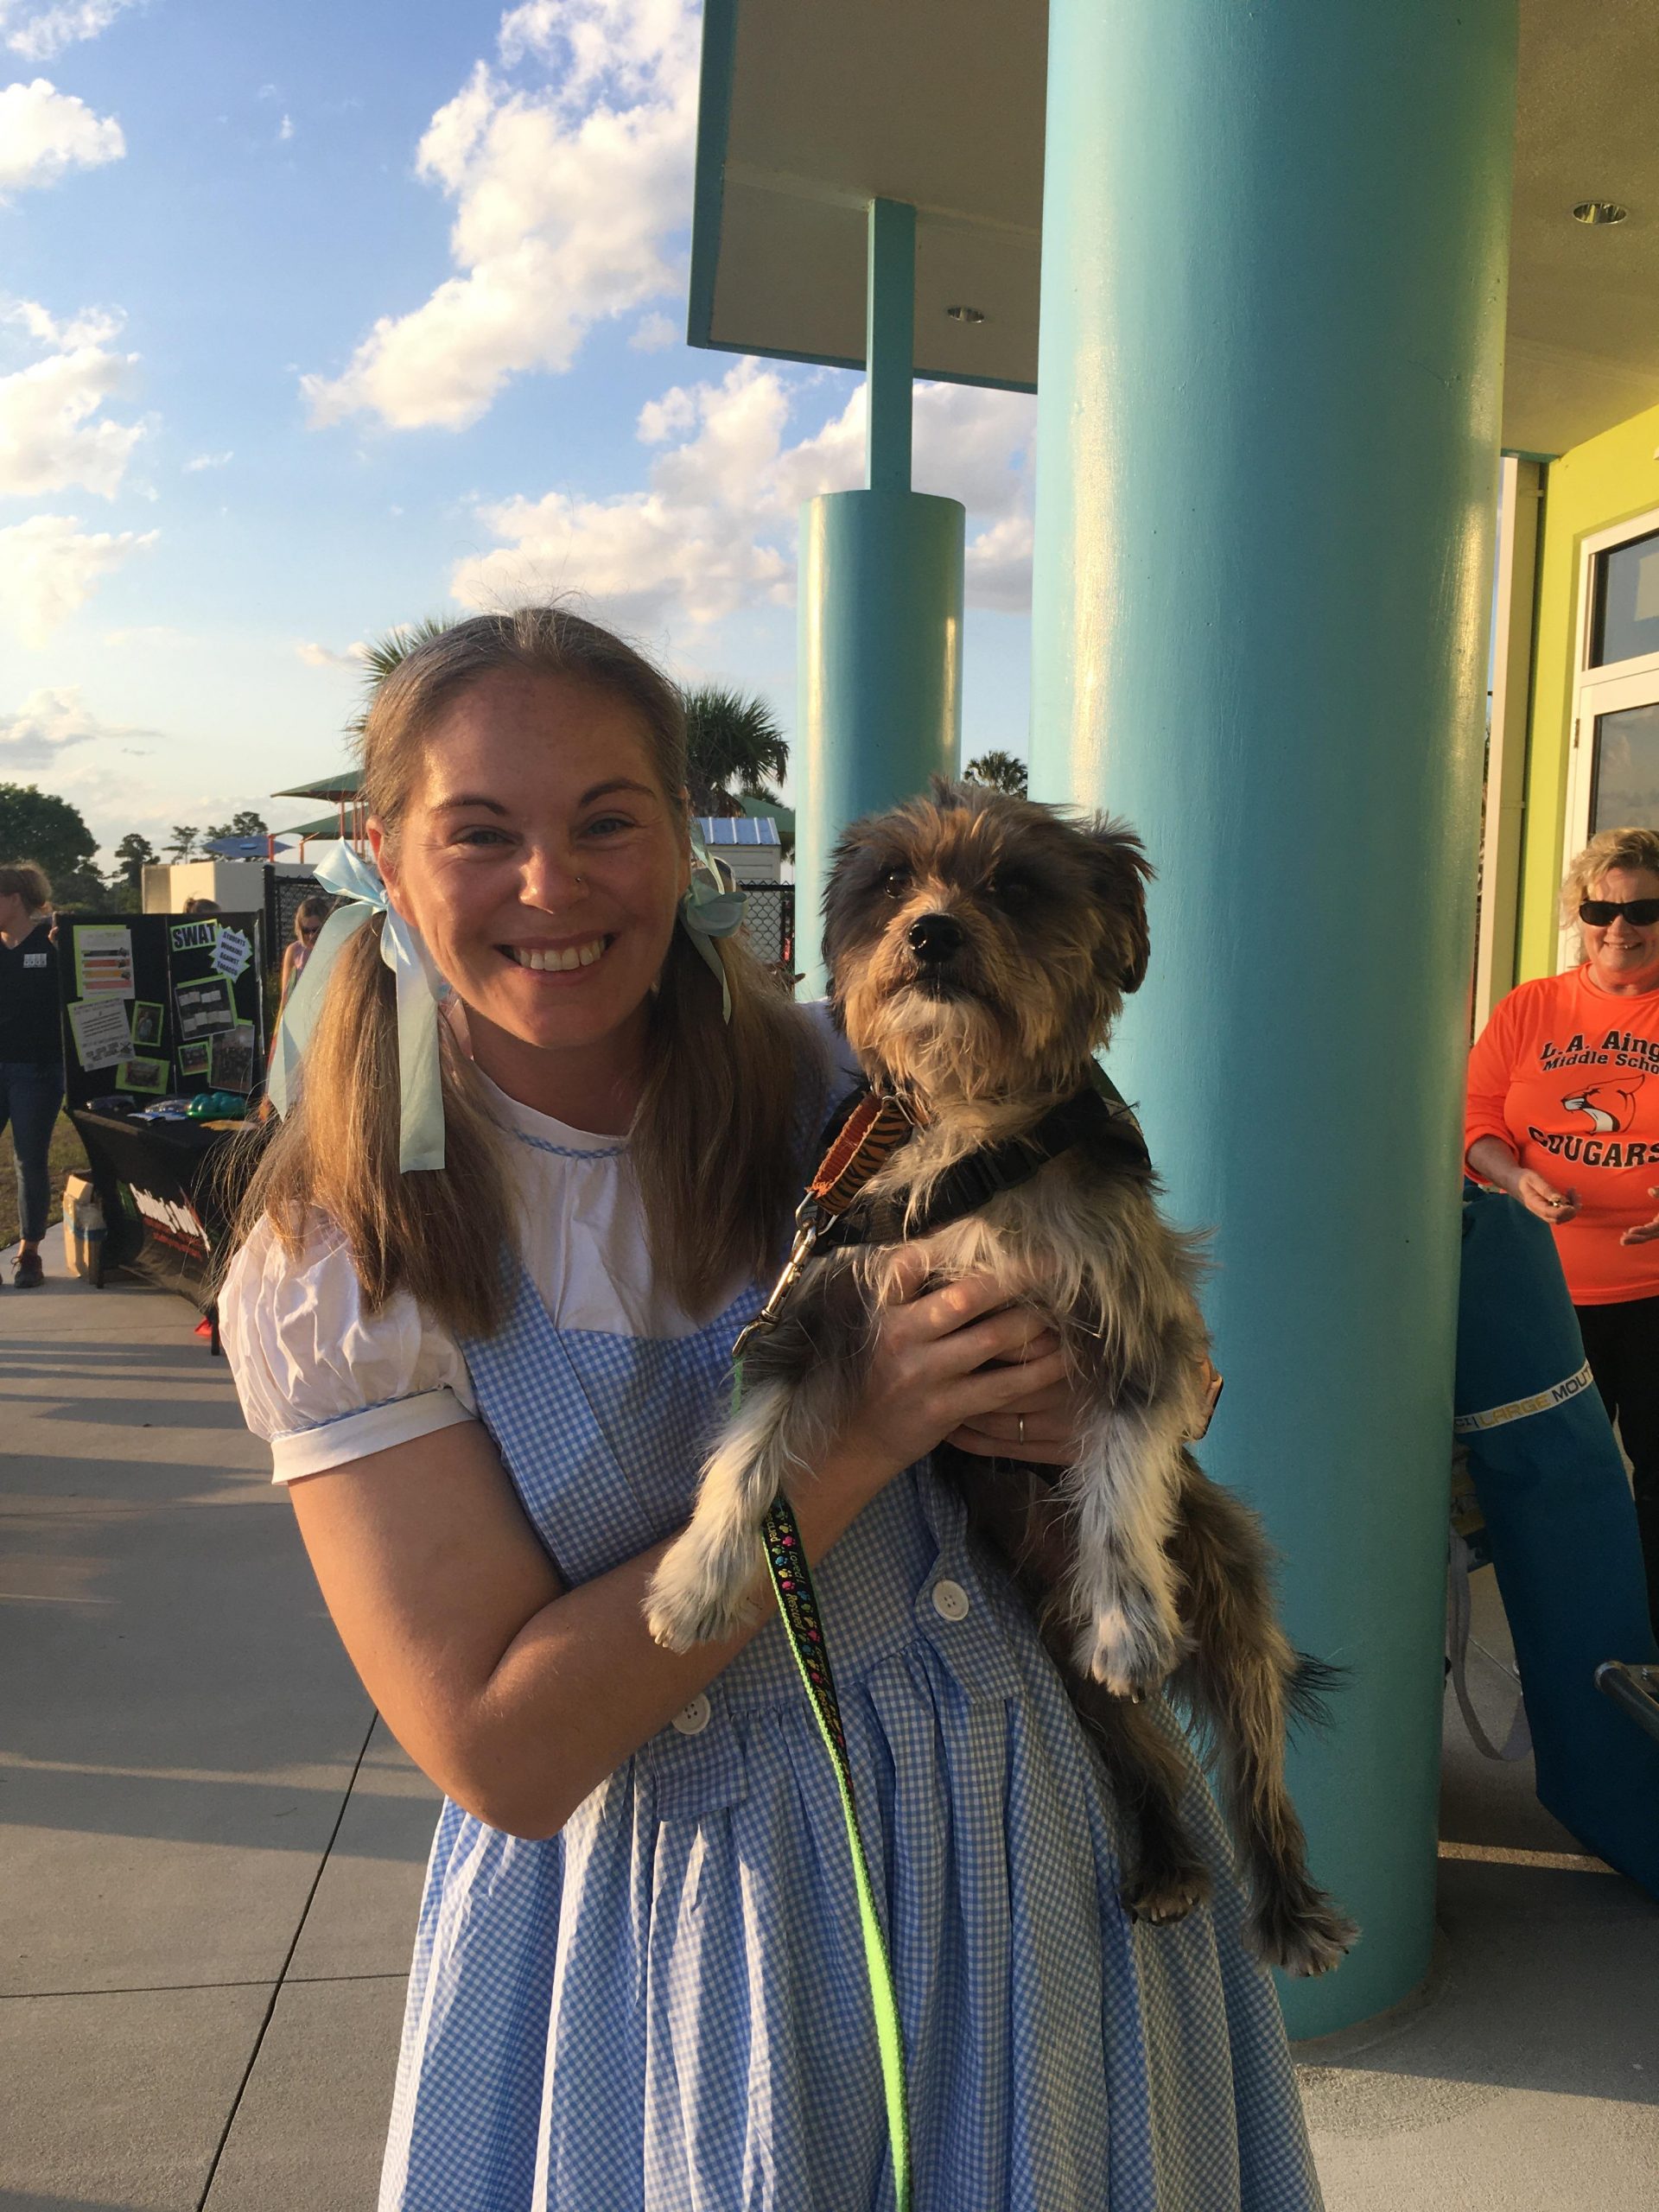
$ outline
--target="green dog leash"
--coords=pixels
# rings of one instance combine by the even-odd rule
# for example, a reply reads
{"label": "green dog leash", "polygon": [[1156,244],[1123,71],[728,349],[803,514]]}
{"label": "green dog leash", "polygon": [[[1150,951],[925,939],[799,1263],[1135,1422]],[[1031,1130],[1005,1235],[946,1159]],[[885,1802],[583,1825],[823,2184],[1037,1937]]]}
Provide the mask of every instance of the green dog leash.
{"label": "green dog leash", "polygon": [[876,1907],[869,1867],[859,1825],[844,1731],[808,1560],[791,1510],[781,1495],[766,1517],[763,1532],[767,1564],[790,1646],[835,1773],[849,1841],[886,2100],[897,2212],[911,2212],[910,2146],[902,2027],[891,1959]]}
{"label": "green dog leash", "polygon": [[[834,1772],[848,1836],[885,2094],[893,2169],[895,2212],[909,2212],[912,2202],[910,2145],[902,2026],[891,1959],[876,1906],[869,1866],[859,1825],[845,1734],[806,1552],[789,1503],[780,1494],[762,1524],[765,1554],[785,1630]],[[785,1267],[760,1314],[741,1332],[733,1349],[733,1413],[742,1402],[742,1351],[753,1337],[774,1325],[791,1289],[820,1237],[882,1163],[912,1134],[912,1118],[899,1102],[866,1095],[837,1130],[798,1212],[795,1237]]]}

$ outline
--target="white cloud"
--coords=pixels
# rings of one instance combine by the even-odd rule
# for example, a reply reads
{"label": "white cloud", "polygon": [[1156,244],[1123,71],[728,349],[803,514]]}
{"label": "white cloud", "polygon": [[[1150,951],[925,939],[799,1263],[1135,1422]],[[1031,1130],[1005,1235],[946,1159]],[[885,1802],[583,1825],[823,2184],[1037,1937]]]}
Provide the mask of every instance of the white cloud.
{"label": "white cloud", "polygon": [[54,184],[73,167],[94,167],[124,157],[126,145],[118,123],[112,118],[99,118],[78,97],[60,92],[43,77],[27,83],[16,81],[0,89],[0,195]]}
{"label": "white cloud", "polygon": [[278,143],[287,143],[294,138],[296,128],[290,115],[284,112],[281,118],[276,135]]}
{"label": "white cloud", "polygon": [[[338,378],[308,375],[301,380],[318,424],[367,411],[393,428],[463,428],[480,417],[510,376],[569,368],[592,326],[677,291],[683,277],[670,245],[689,220],[696,85],[696,14],[687,0],[530,0],[502,17],[499,69],[480,60],[466,86],[435,116],[417,150],[416,172],[455,202],[449,247],[457,271],[410,314],[380,318]],[[502,73],[537,62],[550,81],[526,90]]]}
{"label": "white cloud", "polygon": [[118,650],[136,648],[170,650],[193,645],[195,641],[189,633],[168,625],[150,625],[118,629],[105,633],[103,642],[106,647]]}
{"label": "white cloud", "polygon": [[144,433],[141,423],[120,423],[99,413],[106,401],[121,389],[138,357],[109,351],[105,342],[119,328],[119,319],[93,311],[62,326],[35,302],[19,302],[0,319],[22,326],[36,341],[56,349],[11,374],[0,376],[0,497],[36,496],[76,486],[111,499],[118,491],[134,448]]}
{"label": "white cloud", "polygon": [[206,453],[192,456],[183,463],[184,473],[199,473],[220,468],[228,465],[233,458],[233,452],[228,449],[219,453]]}
{"label": "white cloud", "polygon": [[101,578],[121,566],[136,552],[154,545],[159,532],[82,533],[78,517],[41,514],[0,531],[0,611],[25,645],[43,645],[53,631],[88,601]]}
{"label": "white cloud", "polygon": [[15,713],[0,712],[0,777],[56,767],[65,753],[90,742],[156,737],[156,732],[104,723],[86,706],[79,686],[39,689],[25,698]]}
{"label": "white cloud", "polygon": [[[579,591],[603,602],[607,615],[633,629],[654,630],[680,621],[704,627],[752,605],[786,601],[792,594],[797,511],[818,493],[854,488],[863,482],[864,396],[861,384],[840,411],[808,435],[789,442],[790,418],[820,385],[750,359],[738,362],[720,383],[674,388],[640,410],[639,440],[656,448],[645,489],[594,499],[560,491],[481,506],[479,517],[500,543],[458,564],[450,580],[453,594],[468,607],[495,607],[562,591]],[[915,474],[918,488],[961,499],[969,512],[965,584],[969,605],[1014,612],[1029,604],[1031,453],[1035,404],[1027,397],[957,386],[920,385],[915,392]]]}
{"label": "white cloud", "polygon": [[360,669],[367,658],[369,649],[365,640],[355,641],[342,652],[331,649],[318,642],[300,640],[295,642],[294,650],[296,657],[307,665],[314,668],[334,667]]}
{"label": "white cloud", "polygon": [[628,344],[633,349],[648,352],[661,350],[676,343],[680,334],[680,328],[671,318],[660,311],[652,311],[643,317],[629,336]]}
{"label": "white cloud", "polygon": [[8,48],[33,61],[49,60],[67,46],[99,36],[135,0],[57,0],[57,3],[42,9],[29,5],[29,0],[0,0],[0,24]]}

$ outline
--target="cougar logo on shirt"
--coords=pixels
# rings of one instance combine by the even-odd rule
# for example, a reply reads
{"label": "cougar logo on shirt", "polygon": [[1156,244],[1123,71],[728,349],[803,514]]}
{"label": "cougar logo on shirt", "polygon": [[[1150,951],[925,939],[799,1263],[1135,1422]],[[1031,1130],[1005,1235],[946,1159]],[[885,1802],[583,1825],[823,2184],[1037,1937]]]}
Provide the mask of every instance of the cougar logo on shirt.
{"label": "cougar logo on shirt", "polygon": [[1587,1116],[1591,1129],[1602,1134],[1629,1128],[1634,1117],[1637,1093],[1646,1078],[1639,1075],[1622,1084],[1608,1083],[1592,1085],[1576,1095],[1563,1097],[1563,1109],[1568,1111],[1581,1111]]}

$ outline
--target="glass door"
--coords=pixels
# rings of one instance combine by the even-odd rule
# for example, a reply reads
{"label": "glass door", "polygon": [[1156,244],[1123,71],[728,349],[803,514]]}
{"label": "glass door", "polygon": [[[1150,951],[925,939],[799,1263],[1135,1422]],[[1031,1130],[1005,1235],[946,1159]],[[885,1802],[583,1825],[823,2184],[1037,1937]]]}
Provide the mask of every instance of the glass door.
{"label": "glass door", "polygon": [[[1567,785],[1564,867],[1592,836],[1630,823],[1659,829],[1659,512],[1591,537],[1584,543],[1580,579],[1578,669]],[[1561,932],[1561,965],[1579,957],[1575,929]]]}

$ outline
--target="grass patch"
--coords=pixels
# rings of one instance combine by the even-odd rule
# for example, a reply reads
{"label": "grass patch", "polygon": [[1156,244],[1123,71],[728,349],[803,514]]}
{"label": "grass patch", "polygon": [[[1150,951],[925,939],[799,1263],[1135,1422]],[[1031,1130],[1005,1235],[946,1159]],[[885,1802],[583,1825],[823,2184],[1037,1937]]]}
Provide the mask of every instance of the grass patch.
{"label": "grass patch", "polygon": [[[48,1221],[54,1224],[61,1219],[63,1183],[67,1173],[88,1172],[88,1163],[79,1136],[67,1115],[60,1114],[54,1131],[48,1155],[50,1192]],[[9,1142],[0,1148],[0,1250],[18,1241],[21,1229],[18,1192]]]}

